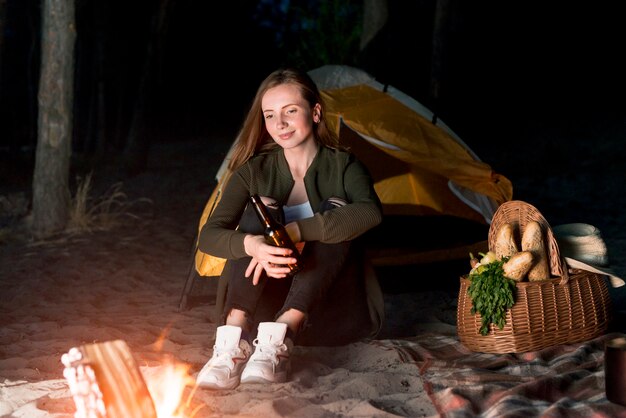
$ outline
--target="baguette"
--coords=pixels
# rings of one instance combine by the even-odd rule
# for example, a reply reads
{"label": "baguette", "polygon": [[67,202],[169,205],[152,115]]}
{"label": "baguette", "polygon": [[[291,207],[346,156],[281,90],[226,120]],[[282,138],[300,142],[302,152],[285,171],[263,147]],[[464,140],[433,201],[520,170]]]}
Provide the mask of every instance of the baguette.
{"label": "baguette", "polygon": [[513,226],[509,223],[503,223],[498,230],[496,235],[495,246],[494,252],[499,260],[503,257],[509,257],[513,255],[519,251],[514,237],[514,230]]}
{"label": "baguette", "polygon": [[528,251],[521,251],[514,254],[503,264],[504,276],[508,278],[519,282],[523,280],[533,264],[533,254]]}
{"label": "baguette", "polygon": [[521,245],[523,251],[528,251],[532,253],[534,261],[533,265],[528,272],[528,277],[529,281],[536,281],[545,280],[550,278],[550,271],[545,242],[543,238],[543,231],[541,225],[536,221],[529,221],[526,225],[522,238]]}

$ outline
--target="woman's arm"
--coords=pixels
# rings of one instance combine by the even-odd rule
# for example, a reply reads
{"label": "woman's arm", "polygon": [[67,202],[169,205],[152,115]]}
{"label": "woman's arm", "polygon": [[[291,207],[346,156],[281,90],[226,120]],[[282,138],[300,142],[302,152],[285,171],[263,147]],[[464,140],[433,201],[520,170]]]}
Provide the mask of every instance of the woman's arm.
{"label": "woman's arm", "polygon": [[233,173],[223,191],[220,199],[211,215],[201,229],[199,236],[198,245],[199,250],[205,253],[215,256],[228,259],[235,259],[247,256],[244,245],[245,233],[236,230],[242,214],[248,202],[249,196],[248,188],[241,176],[237,173]]}
{"label": "woman's arm", "polygon": [[228,259],[235,259],[248,256],[253,257],[246,272],[246,276],[253,274],[253,283],[257,285],[262,269],[269,277],[284,278],[291,270],[283,265],[296,263],[296,259],[289,256],[291,250],[284,248],[279,248],[266,243],[263,235],[257,235],[241,232],[236,229],[249,200],[249,189],[245,181],[240,176],[233,174],[224,189],[222,196],[215,209],[201,230],[199,238],[199,248],[201,252]]}
{"label": "woman's arm", "polygon": [[373,187],[373,181],[366,167],[359,160],[352,160],[346,167],[343,174],[343,187],[349,204],[321,213],[316,213],[313,217],[297,221],[298,227],[302,241],[320,241],[328,243],[336,243],[354,239],[368,230],[379,224],[382,220],[382,205]]}

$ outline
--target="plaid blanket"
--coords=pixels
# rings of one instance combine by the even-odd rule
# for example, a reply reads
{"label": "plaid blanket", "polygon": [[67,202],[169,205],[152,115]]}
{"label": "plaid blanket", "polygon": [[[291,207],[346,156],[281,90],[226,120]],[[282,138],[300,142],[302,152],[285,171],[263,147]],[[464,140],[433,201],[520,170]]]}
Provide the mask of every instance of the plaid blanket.
{"label": "plaid blanket", "polygon": [[583,343],[556,346],[533,352],[514,354],[489,354],[472,352],[465,348],[455,336],[427,335],[401,340],[380,340],[375,343],[396,351],[401,361],[416,364],[424,381],[424,386],[439,413],[445,417],[568,417],[626,417],[626,407],[608,401],[605,394],[604,369],[604,342],[617,334],[608,334]]}

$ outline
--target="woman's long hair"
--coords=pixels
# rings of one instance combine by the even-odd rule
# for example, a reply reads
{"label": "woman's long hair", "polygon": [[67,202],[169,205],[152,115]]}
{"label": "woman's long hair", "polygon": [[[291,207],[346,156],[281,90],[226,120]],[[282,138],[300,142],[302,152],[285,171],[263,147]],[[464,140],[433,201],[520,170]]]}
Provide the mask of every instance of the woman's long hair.
{"label": "woman's long hair", "polygon": [[288,68],[274,71],[260,84],[238,136],[229,165],[229,170],[235,170],[256,154],[280,146],[273,141],[266,129],[261,105],[263,96],[270,89],[285,84],[291,84],[298,87],[303,97],[312,109],[318,102],[321,106],[320,123],[313,123],[313,132],[315,140],[318,144],[336,149],[340,148],[337,136],[328,127],[325,117],[325,105],[316,84],[307,73],[296,69]]}

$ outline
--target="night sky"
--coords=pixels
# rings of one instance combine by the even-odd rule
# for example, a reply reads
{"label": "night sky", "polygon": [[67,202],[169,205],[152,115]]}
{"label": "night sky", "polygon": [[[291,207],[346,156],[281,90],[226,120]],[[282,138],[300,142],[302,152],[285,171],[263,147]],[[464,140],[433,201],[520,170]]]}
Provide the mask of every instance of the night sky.
{"label": "night sky", "polygon": [[[562,2],[516,1],[449,2],[454,6],[447,22],[442,65],[440,99],[435,103],[429,95],[433,21],[435,1],[390,1],[388,22],[364,51],[357,52],[346,62],[330,62],[359,66],[383,82],[396,86],[437,112],[467,143],[479,150],[504,141],[515,141],[527,127],[539,128],[553,124],[574,129],[584,120],[617,124],[624,119],[624,72],[623,55],[626,26],[613,2]],[[234,136],[261,79],[274,68],[295,62],[315,68],[320,61],[310,57],[305,63],[297,61],[294,47],[310,39],[327,42],[314,44],[321,57],[329,49],[341,49],[341,36],[307,29],[308,17],[320,12],[319,1],[240,1],[170,0],[156,58],[149,67],[152,78],[150,97],[155,109],[150,122],[155,141],[177,141],[224,132]],[[75,124],[76,148],[86,147],[88,107],[93,85],[97,33],[105,37],[103,75],[107,88],[108,133],[111,153],[119,151],[121,139],[115,139],[128,123],[118,115],[131,113],[145,61],[151,18],[160,2],[155,0],[107,1],[106,6],[90,0],[77,0],[76,87]],[[36,142],[36,100],[39,47],[39,2],[35,0],[6,0],[0,76],[0,155],[31,152]],[[339,20],[345,33],[355,24],[349,14]],[[304,12],[281,12],[281,6],[300,6]]]}

